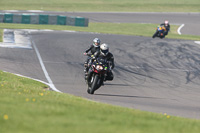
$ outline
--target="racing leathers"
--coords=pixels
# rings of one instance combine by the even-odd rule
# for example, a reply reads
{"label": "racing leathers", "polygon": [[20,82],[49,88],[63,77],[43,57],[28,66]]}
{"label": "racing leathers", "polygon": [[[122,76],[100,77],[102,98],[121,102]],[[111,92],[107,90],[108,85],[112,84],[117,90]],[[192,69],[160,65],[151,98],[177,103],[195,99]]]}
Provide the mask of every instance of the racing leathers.
{"label": "racing leathers", "polygon": [[108,52],[108,53],[105,57],[103,54],[102,55],[100,51],[96,51],[93,56],[91,60],[90,60],[88,64],[90,65],[87,67],[91,67],[89,66],[92,64],[93,60],[97,58],[101,58],[106,60],[109,67],[108,68],[108,69],[105,80],[113,80],[114,76],[113,77],[112,68],[113,70],[115,66],[114,61],[114,57],[112,53]]}
{"label": "racing leathers", "polygon": [[90,51],[91,51],[92,56],[95,52],[100,50],[100,46],[96,46],[92,45],[84,52],[87,53]]}
{"label": "racing leathers", "polygon": [[160,26],[164,26],[166,29],[166,31],[164,31],[164,35],[168,35],[168,33],[170,30],[170,24],[165,25],[167,24],[163,23],[161,23],[163,24],[160,24]]}
{"label": "racing leathers", "polygon": [[84,64],[85,70],[84,68],[85,74],[87,74],[88,68],[88,62],[91,58],[91,57],[95,52],[100,50],[100,46],[95,46],[92,44],[85,52],[87,55],[89,51],[91,55],[90,57],[89,55]]}

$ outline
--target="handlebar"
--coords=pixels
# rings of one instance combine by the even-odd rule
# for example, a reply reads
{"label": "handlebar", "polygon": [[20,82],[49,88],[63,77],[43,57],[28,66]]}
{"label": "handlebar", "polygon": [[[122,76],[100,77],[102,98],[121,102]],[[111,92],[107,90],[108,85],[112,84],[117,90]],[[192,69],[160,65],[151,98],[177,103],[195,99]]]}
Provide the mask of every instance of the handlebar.
{"label": "handlebar", "polygon": [[85,53],[83,54],[86,56],[91,56],[93,54]]}

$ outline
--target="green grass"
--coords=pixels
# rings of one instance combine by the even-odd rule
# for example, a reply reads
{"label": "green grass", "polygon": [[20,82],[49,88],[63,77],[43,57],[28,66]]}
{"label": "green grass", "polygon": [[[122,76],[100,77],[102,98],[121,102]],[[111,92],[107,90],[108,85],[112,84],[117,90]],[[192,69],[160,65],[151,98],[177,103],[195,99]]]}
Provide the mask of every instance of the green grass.
{"label": "green grass", "polygon": [[59,133],[63,132],[76,133],[84,132],[87,133],[145,133],[189,133],[196,133],[200,131],[200,120],[195,120],[170,116],[166,114],[159,114],[147,112],[115,106],[100,103],[87,100],[83,98],[77,97],[67,94],[59,93],[52,91],[46,90],[47,86],[41,83],[29,79],[16,76],[12,74],[0,71],[0,132],[3,133],[52,133],[58,132]]}
{"label": "green grass", "polygon": [[0,9],[3,10],[40,10],[61,11],[98,11],[109,12],[113,11],[124,12],[200,12],[200,1],[198,0],[145,0],[1,0],[0,3]]}
{"label": "green grass", "polygon": [[[80,27],[70,26],[52,25],[38,25],[20,24],[9,24],[3,23],[0,25],[0,29],[6,29],[4,28],[13,29],[42,29],[61,30],[71,30],[75,31],[92,32],[105,33],[112,34],[131,35],[142,36],[153,37],[151,36],[155,33],[156,27],[159,25],[157,24],[146,24],[128,23],[119,23],[121,24],[113,23],[91,23],[90,22],[89,27]],[[199,36],[187,35],[180,35],[177,33],[178,25],[171,25],[171,30],[168,35],[167,38],[181,39],[192,40],[200,40]]]}

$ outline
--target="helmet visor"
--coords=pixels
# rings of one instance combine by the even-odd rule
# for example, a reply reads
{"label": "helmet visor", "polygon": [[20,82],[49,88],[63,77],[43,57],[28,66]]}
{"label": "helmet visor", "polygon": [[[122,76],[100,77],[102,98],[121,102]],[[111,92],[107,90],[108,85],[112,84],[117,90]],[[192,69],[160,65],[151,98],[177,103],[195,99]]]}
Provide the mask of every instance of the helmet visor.
{"label": "helmet visor", "polygon": [[97,42],[94,43],[97,47],[100,43]]}
{"label": "helmet visor", "polygon": [[104,52],[105,56],[108,52],[108,50],[101,50],[103,54]]}

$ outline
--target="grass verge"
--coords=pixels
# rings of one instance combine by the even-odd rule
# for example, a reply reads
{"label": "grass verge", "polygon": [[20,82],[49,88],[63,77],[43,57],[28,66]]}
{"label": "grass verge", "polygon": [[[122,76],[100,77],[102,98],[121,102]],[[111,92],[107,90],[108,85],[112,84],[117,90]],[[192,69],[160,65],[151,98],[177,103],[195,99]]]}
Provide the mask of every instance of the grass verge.
{"label": "grass verge", "polygon": [[73,96],[68,94],[59,93],[52,91],[46,91],[47,86],[41,83],[29,79],[16,76],[12,74],[0,71],[0,131],[1,133],[10,132],[21,133],[34,132],[41,133],[46,132],[50,133],[61,132],[69,132],[78,133],[82,132],[93,133],[109,133],[113,132],[118,133],[148,133],[146,132],[155,133],[167,133],[171,132],[176,133],[196,133],[200,131],[200,120],[195,120],[189,119],[170,116],[166,114],[159,114],[141,111],[109,105],[91,101],[78,97]]}
{"label": "grass verge", "polygon": [[[157,24],[146,24],[128,23],[119,23],[121,24],[113,23],[91,23],[90,22],[89,27],[77,27],[73,26],[49,25],[38,25],[20,24],[11,24],[3,23],[0,25],[0,29],[7,29],[5,28],[12,29],[42,29],[61,30],[70,30],[77,31],[90,32],[105,33],[112,34],[131,35],[142,36],[153,37],[151,36],[155,33],[156,27],[159,25]],[[187,35],[178,35],[177,30],[179,26],[177,25],[171,25],[171,30],[168,35],[167,38],[179,39],[194,40],[200,40],[199,36]]]}
{"label": "grass verge", "polygon": [[40,10],[61,11],[74,11],[72,12],[81,11],[87,11],[91,12],[96,11],[111,12],[115,11],[116,12],[200,12],[200,1],[198,0],[169,0],[165,1],[157,0],[108,0],[55,0],[25,0],[17,0],[17,2],[13,0],[1,0],[0,3],[0,9],[3,10],[8,10],[6,9],[13,10]]}

